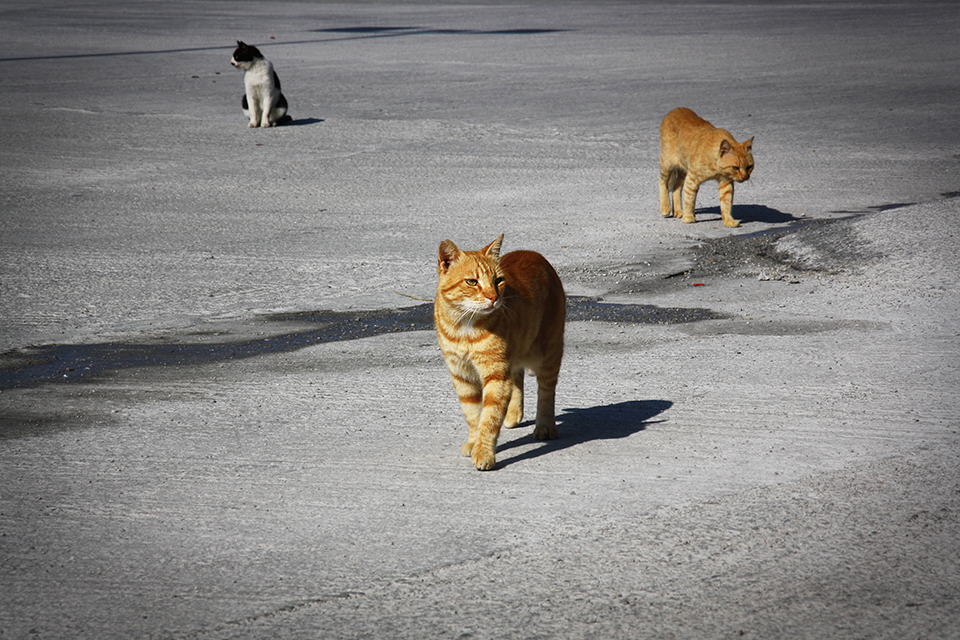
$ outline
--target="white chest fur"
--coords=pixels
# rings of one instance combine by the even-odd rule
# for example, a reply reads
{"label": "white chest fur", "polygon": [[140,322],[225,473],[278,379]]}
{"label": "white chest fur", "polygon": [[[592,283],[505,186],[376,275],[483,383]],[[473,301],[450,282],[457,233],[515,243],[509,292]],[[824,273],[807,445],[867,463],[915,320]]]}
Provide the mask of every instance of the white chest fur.
{"label": "white chest fur", "polygon": [[244,77],[245,87],[249,98],[251,94],[264,96],[269,95],[276,91],[274,80],[273,81],[274,73],[273,65],[268,60],[262,59],[253,63],[250,68],[246,70]]}
{"label": "white chest fur", "polygon": [[246,114],[250,120],[250,127],[267,127],[272,126],[274,118],[271,117],[271,113],[279,103],[280,92],[276,85],[273,65],[267,60],[261,59],[255,61],[245,72],[244,79],[248,108]]}

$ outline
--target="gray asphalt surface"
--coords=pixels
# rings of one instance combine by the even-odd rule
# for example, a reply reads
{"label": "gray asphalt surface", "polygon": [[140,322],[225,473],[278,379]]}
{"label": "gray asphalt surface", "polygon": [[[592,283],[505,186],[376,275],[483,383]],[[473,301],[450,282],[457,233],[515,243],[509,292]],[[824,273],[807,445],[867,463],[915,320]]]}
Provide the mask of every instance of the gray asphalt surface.
{"label": "gray asphalt surface", "polygon": [[[960,4],[938,2],[688,3],[106,2],[0,2],[0,256],[0,638],[960,638],[960,127]],[[536,442],[529,424],[502,435],[496,470],[480,474],[458,452],[467,432],[429,322],[437,245],[445,238],[476,249],[504,232],[504,250],[536,249],[556,265],[572,302],[558,395],[558,441]],[[734,196],[735,231],[721,226],[716,189],[704,185],[695,226],[660,218],[657,205],[658,124],[675,106],[688,106],[741,139],[755,135],[756,171]],[[248,130],[239,106],[243,78],[228,63],[236,39],[255,44],[276,64],[294,123],[270,130]]]}

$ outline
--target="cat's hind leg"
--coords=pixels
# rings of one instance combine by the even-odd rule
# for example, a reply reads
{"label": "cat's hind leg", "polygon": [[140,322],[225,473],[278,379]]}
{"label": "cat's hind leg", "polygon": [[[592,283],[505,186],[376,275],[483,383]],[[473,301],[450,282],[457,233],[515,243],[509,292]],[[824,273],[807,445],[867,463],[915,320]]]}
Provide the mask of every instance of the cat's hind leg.
{"label": "cat's hind leg", "polygon": [[524,394],[523,389],[525,368],[518,368],[512,372],[511,379],[513,387],[503,426],[509,429],[517,427],[523,421],[524,407]]}
{"label": "cat's hind leg", "polygon": [[695,204],[700,184],[691,174],[687,173],[683,183],[682,192],[683,204],[681,209],[679,201],[680,188],[675,193],[675,216],[680,217],[682,212],[682,222],[687,223],[692,223],[696,222],[695,215]]}
{"label": "cat's hind leg", "polygon": [[270,118],[272,125],[281,125],[289,122],[293,119],[287,114],[288,104],[282,92],[271,112]]}
{"label": "cat's hind leg", "polygon": [[670,189],[672,200],[674,218],[683,216],[683,187],[688,173],[678,168],[674,174]]}
{"label": "cat's hind leg", "polygon": [[659,183],[659,199],[661,216],[668,217],[672,216],[671,203],[672,194],[675,188],[676,182],[676,170],[673,168],[666,168],[661,164]]}
{"label": "cat's hind leg", "polygon": [[556,357],[547,362],[543,363],[537,372],[538,390],[536,422],[534,435],[537,440],[544,440],[555,439],[559,436],[555,418],[555,405],[556,389],[560,367],[560,358]]}

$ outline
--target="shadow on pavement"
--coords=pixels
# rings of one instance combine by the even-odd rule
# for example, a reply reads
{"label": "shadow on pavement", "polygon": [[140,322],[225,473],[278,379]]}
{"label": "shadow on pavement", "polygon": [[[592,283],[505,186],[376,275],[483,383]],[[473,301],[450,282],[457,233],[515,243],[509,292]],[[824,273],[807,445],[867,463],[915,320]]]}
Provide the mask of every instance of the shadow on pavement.
{"label": "shadow on pavement", "polygon": [[569,31],[565,29],[539,28],[516,28],[497,30],[456,29],[443,29],[419,27],[364,26],[356,27],[349,27],[329,28],[313,30],[314,33],[323,33],[344,34],[363,37],[388,37],[418,35],[536,35]]}
{"label": "shadow on pavement", "polygon": [[[557,417],[559,435],[556,440],[536,441],[532,433],[525,436],[503,444],[497,448],[498,459],[495,468],[499,469],[518,462],[529,460],[592,441],[619,439],[628,437],[646,429],[647,425],[661,422],[653,419],[673,406],[672,402],[664,400],[636,400],[581,409],[575,408],[565,409]],[[518,447],[538,443],[539,446],[509,458],[500,458],[504,452]],[[519,428],[533,426],[533,421],[528,421],[521,424]]]}
{"label": "shadow on pavement", "polygon": [[[120,370],[142,367],[203,365],[213,362],[232,361],[272,354],[292,352],[319,344],[359,339],[400,332],[433,330],[433,303],[401,308],[353,311],[322,310],[264,316],[219,330],[211,325],[208,330],[159,337],[143,342],[119,342],[92,344],[61,344],[37,346],[0,353],[0,389],[33,387],[42,384],[88,380]],[[664,308],[648,305],[605,303],[596,298],[569,296],[567,321],[620,322],[638,324],[664,324],[687,323],[723,317],[705,308]]]}
{"label": "shadow on pavement", "polygon": [[309,117],[306,118],[294,119],[288,122],[284,126],[299,126],[322,123],[324,122],[324,119]]}
{"label": "shadow on pavement", "polygon": [[[769,224],[782,224],[800,221],[804,219],[784,212],[763,205],[751,204],[734,205],[732,209],[732,217],[741,222],[759,222]],[[714,207],[696,208],[696,215],[715,215],[719,219],[721,214],[719,205]]]}

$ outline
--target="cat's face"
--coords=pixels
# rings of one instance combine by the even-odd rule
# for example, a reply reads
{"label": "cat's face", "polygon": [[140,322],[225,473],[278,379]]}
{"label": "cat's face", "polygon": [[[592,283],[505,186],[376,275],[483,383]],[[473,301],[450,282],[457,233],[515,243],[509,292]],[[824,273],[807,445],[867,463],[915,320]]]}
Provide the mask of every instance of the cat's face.
{"label": "cat's face", "polygon": [[438,266],[439,280],[438,293],[446,302],[462,312],[464,318],[469,318],[487,315],[499,309],[503,301],[504,277],[498,258],[502,236],[480,251],[460,251],[452,241],[447,240],[440,244]]}
{"label": "cat's face", "polygon": [[753,138],[741,143],[729,143],[725,140],[721,142],[719,166],[724,175],[737,182],[743,182],[749,179],[754,167],[754,160],[752,154],[752,144]]}
{"label": "cat's face", "polygon": [[248,70],[258,58],[262,58],[262,55],[256,47],[248,45],[241,41],[237,41],[238,46],[233,53],[230,63],[236,68],[241,69]]}

